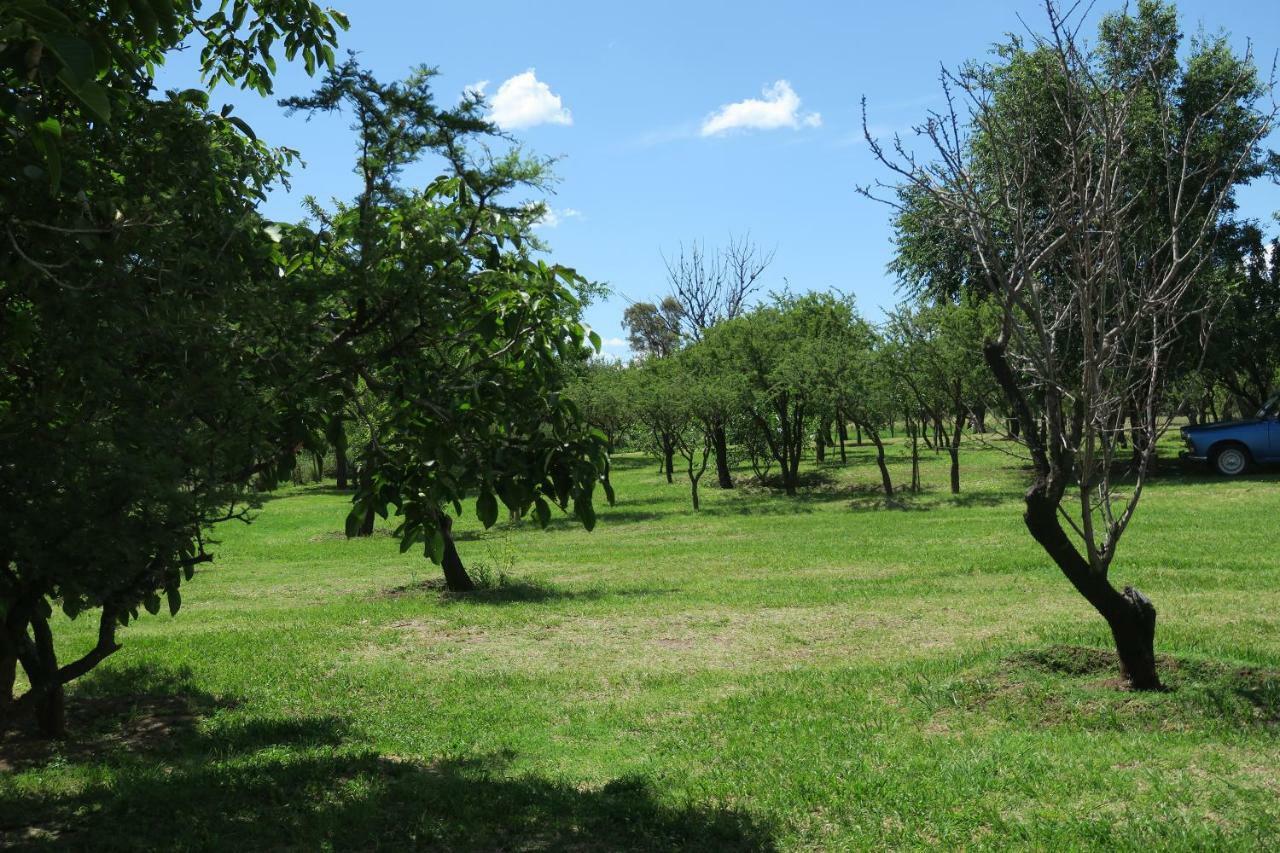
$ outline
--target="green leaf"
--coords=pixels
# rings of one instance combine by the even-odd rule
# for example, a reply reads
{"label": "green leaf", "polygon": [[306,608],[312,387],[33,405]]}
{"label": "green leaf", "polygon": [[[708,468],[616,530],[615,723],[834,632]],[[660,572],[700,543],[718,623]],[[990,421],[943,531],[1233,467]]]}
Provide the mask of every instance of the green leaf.
{"label": "green leaf", "polygon": [[157,615],[160,609],[160,600],[158,595],[154,591],[146,594],[143,600],[143,603],[148,613],[152,615]]}
{"label": "green leaf", "polygon": [[535,518],[540,528],[546,528],[550,521],[551,513],[550,507],[542,497],[536,497],[534,504],[534,510]]}
{"label": "green leaf", "polygon": [[76,37],[60,33],[45,36],[44,43],[63,65],[64,74],[59,75],[73,91],[86,84],[93,82],[95,75],[95,62],[92,47],[88,42]]}
{"label": "green leaf", "polygon": [[175,586],[166,590],[167,601],[171,616],[175,616],[180,608],[181,604],[181,597],[179,589]]}
{"label": "green leaf", "polygon": [[476,506],[477,516],[486,529],[491,528],[496,521],[498,514],[497,500],[492,492],[486,489],[481,492],[477,499]]}
{"label": "green leaf", "polygon": [[595,350],[599,353],[602,349],[602,340],[599,334],[592,329],[588,336]]}
{"label": "green leaf", "polygon": [[246,121],[239,117],[235,116],[229,116],[225,119],[236,127],[246,136],[251,140],[256,141],[257,137],[252,128]]}
{"label": "green leaf", "polygon": [[574,509],[575,513],[582,523],[585,529],[589,532],[594,529],[596,522],[596,515],[591,501],[589,497],[583,497],[574,500]]}
{"label": "green leaf", "polygon": [[436,527],[426,541],[424,550],[425,556],[433,562],[438,565],[442,563],[445,549],[445,541],[443,532]]}
{"label": "green leaf", "polygon": [[345,520],[345,534],[347,538],[353,538],[357,536],[365,513],[363,506],[359,504],[355,504]]}
{"label": "green leaf", "polygon": [[[107,92],[105,88],[94,82],[89,82],[81,85],[77,88],[69,85],[73,92],[90,111],[101,121],[106,122],[110,120],[111,110]],[[58,75],[66,81],[62,74]]]}

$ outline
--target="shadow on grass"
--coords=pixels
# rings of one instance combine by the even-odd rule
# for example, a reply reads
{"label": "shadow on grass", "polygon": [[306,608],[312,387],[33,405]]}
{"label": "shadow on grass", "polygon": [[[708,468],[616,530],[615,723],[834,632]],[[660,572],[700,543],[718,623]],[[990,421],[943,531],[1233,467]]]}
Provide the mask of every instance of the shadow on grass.
{"label": "shadow on grass", "polygon": [[0,847],[20,849],[277,849],[692,850],[774,850],[771,829],[745,813],[727,808],[680,806],[665,801],[644,778],[626,776],[595,787],[509,772],[510,754],[422,761],[381,754],[356,741],[342,720],[324,716],[260,717],[241,706],[201,721],[201,703],[213,701],[210,710],[226,706],[193,687],[188,676],[134,668],[91,678],[72,697],[73,704],[105,695],[127,705],[141,688],[172,687],[166,701],[198,709],[191,723],[165,739],[121,751],[119,734],[133,717],[116,711],[101,717],[94,729],[76,733],[77,751],[60,746],[42,762],[25,765],[30,774],[18,784],[0,784]]}
{"label": "shadow on grass", "polygon": [[1135,706],[1134,718],[1156,709],[1161,710],[1163,722],[1203,723],[1210,721],[1236,726],[1273,728],[1280,727],[1280,670],[1233,665],[1217,661],[1157,655],[1157,668],[1166,688],[1163,693],[1122,693],[1117,656],[1113,650],[1067,645],[1054,645],[1043,649],[1024,651],[1005,660],[1015,675],[1020,670],[1040,673],[1064,680],[1073,686],[1107,690],[1110,695]]}
{"label": "shadow on grass", "polygon": [[545,582],[514,579],[501,573],[495,581],[478,576],[474,578],[479,588],[471,592],[455,593],[447,590],[442,578],[426,579],[394,587],[379,594],[381,598],[399,598],[420,595],[432,596],[447,604],[498,605],[529,603],[537,604],[576,601],[596,601],[606,598],[650,597],[677,593],[678,588],[605,589],[596,587],[579,590],[563,590]]}

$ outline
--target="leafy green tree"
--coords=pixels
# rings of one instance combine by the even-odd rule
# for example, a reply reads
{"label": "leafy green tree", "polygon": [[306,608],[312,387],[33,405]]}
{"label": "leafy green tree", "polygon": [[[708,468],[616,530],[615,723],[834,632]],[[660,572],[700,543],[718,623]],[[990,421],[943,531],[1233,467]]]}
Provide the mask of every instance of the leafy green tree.
{"label": "leafy green tree", "polygon": [[[552,505],[569,508],[588,529],[594,526],[593,492],[607,468],[606,436],[590,428],[565,391],[586,342],[599,349],[599,337],[582,326],[580,294],[589,284],[571,269],[536,259],[530,230],[544,208],[508,199],[515,191],[542,187],[546,166],[514,149],[500,156],[474,155],[497,131],[480,116],[482,101],[473,97],[452,110],[435,107],[429,87],[433,71],[419,68],[402,83],[382,84],[352,59],[331,72],[314,95],[282,102],[293,111],[349,111],[354,117],[362,191],[355,201],[330,212],[311,204],[319,229],[296,228],[289,241],[307,249],[301,259],[314,304],[324,309],[315,336],[328,368],[323,378],[341,403],[353,407],[369,436],[359,455],[360,476],[347,524],[349,536],[371,526],[374,515],[396,514],[402,552],[421,542],[427,557],[441,565],[450,591],[475,589],[455,547],[450,510],[460,514],[462,501],[474,497],[476,515],[487,528],[497,521],[499,500],[517,518],[531,511],[540,525],[549,523]],[[403,186],[402,169],[426,159],[444,172],[421,190]]]}
{"label": "leafy green tree", "polygon": [[1238,259],[1230,265],[1221,311],[1213,320],[1213,331],[1210,337],[1204,367],[1209,376],[1245,404],[1250,412],[1258,410],[1280,384],[1280,239],[1264,245],[1257,228],[1246,228],[1240,241],[1233,248]]}
{"label": "leafy green tree", "polygon": [[[311,67],[328,62],[341,16],[297,0],[240,0],[208,15],[193,2],[24,2],[6,3],[0,29],[0,157],[7,166],[0,211],[8,251],[0,255],[0,469],[0,702],[8,716],[33,711],[45,735],[65,730],[63,687],[118,650],[117,628],[148,612],[180,608],[180,585],[206,560],[210,526],[245,516],[253,477],[271,481],[288,470],[310,434],[308,387],[291,372],[302,343],[290,324],[300,316],[292,301],[289,261],[254,208],[268,187],[282,175],[290,154],[266,148],[230,111],[211,112],[202,90],[155,94],[151,74],[169,52],[187,40],[199,49],[204,76],[266,92],[279,50]],[[97,643],[72,661],[59,661],[51,621],[55,606],[72,618],[97,611]],[[12,698],[18,664],[31,684],[24,696]]]}
{"label": "leafy green tree", "polygon": [[683,338],[681,332],[683,309],[680,303],[673,297],[666,297],[658,304],[642,302],[632,304],[624,310],[622,323],[628,334],[628,341],[633,352],[640,356],[663,358],[673,354],[682,346]]}
{"label": "leafy green tree", "polygon": [[744,407],[753,437],[779,466],[784,491],[789,495],[797,494],[798,472],[813,421],[831,398],[830,361],[833,344],[848,334],[854,313],[850,304],[827,294],[784,295],[739,317],[708,328],[703,339],[707,348],[717,354],[725,372],[738,376],[743,388]]}
{"label": "leafy green tree", "polygon": [[950,489],[953,494],[960,494],[960,448],[966,424],[989,392],[991,381],[982,358],[982,345],[992,328],[990,307],[964,296],[959,303],[942,302],[931,305],[901,307],[890,317],[889,332],[898,344],[900,380],[915,401],[915,411],[923,412],[935,426],[935,433],[946,446],[950,457]]}

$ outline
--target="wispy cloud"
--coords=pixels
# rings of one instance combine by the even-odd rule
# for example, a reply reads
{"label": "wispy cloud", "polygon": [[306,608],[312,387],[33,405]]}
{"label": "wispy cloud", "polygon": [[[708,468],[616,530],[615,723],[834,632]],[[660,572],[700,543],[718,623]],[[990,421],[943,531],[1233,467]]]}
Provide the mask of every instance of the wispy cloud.
{"label": "wispy cloud", "polygon": [[779,80],[769,86],[764,87],[761,98],[751,98],[724,105],[708,116],[701,126],[700,135],[704,137],[716,136],[737,130],[799,129],[805,127],[818,127],[823,122],[818,112],[801,113],[801,100],[787,80]]}
{"label": "wispy cloud", "polygon": [[583,214],[579,210],[572,208],[568,208],[556,209],[548,206],[545,212],[536,223],[534,227],[543,228],[556,228],[568,219],[581,218]]}
{"label": "wispy cloud", "polygon": [[[535,68],[504,80],[489,100],[490,109],[487,118],[505,130],[528,128],[543,124],[572,125],[572,112],[563,105],[561,97],[555,94],[546,83],[537,79]],[[464,87],[464,92],[485,95],[489,81],[485,80]]]}

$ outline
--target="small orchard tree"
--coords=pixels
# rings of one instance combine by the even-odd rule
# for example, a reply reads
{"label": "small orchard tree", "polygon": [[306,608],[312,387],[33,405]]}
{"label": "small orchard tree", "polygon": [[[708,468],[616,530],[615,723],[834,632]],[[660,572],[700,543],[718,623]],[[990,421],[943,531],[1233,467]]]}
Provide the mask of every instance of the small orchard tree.
{"label": "small orchard tree", "polygon": [[[1264,170],[1262,142],[1275,114],[1258,106],[1265,90],[1249,57],[1235,56],[1224,36],[1198,40],[1183,57],[1174,9],[1152,0],[1139,1],[1136,10],[1104,17],[1094,46],[1080,41],[1080,22],[1049,1],[1047,34],[1004,43],[990,64],[971,64],[943,78],[950,108],[918,128],[937,159],[918,161],[900,141],[888,149],[866,134],[875,155],[901,179],[900,205],[927,198],[939,227],[957,235],[972,256],[970,285],[999,305],[999,330],[984,344],[984,359],[1017,421],[1034,469],[1023,516],[1029,531],[1074,587],[1108,623],[1127,682],[1137,689],[1160,688],[1154,653],[1156,611],[1150,600],[1132,586],[1117,590],[1108,576],[1139,503],[1159,436],[1168,425],[1160,406],[1171,359],[1188,320],[1207,308],[1203,274],[1214,265],[1218,238],[1235,230],[1230,220],[1234,187]],[[1118,476],[1116,449],[1128,415],[1143,438],[1137,466]]]}
{"label": "small orchard tree", "polygon": [[[632,384],[628,377],[628,368],[619,362],[592,361],[568,386],[565,393],[578,409],[586,423],[601,433],[605,439],[605,449],[611,456],[628,433],[633,430],[637,422]],[[604,483],[610,483],[610,465],[608,460],[602,476]]]}
{"label": "small orchard tree", "polygon": [[987,394],[990,381],[981,353],[989,323],[984,323],[983,305],[967,298],[960,302],[900,307],[890,318],[889,333],[898,345],[900,380],[914,402],[914,411],[923,413],[935,427],[935,434],[946,447],[950,458],[950,489],[953,494],[960,494],[960,448],[966,425]]}
{"label": "small orchard tree", "polygon": [[[600,339],[581,324],[581,294],[589,284],[572,270],[534,258],[530,230],[545,208],[509,198],[513,193],[542,187],[546,165],[514,151],[497,157],[471,154],[498,131],[480,117],[482,102],[475,97],[450,110],[436,108],[429,89],[432,71],[420,68],[402,83],[382,84],[352,60],[331,72],[314,95],[283,102],[293,111],[351,111],[360,149],[356,167],[364,188],[354,203],[329,212],[311,204],[319,229],[298,228],[290,240],[308,249],[302,260],[317,303],[325,308],[318,332],[328,368],[321,378],[345,404],[353,406],[368,432],[347,529],[352,534],[395,511],[402,552],[421,542],[426,556],[442,567],[448,589],[459,593],[475,589],[453,542],[451,509],[460,515],[463,501],[474,497],[476,514],[486,528],[496,523],[499,500],[516,518],[531,513],[545,527],[553,505],[572,510],[588,530],[594,526],[593,491],[607,469],[606,437],[589,426],[564,390],[588,340],[598,350]],[[443,171],[422,190],[406,188],[399,179],[403,167],[426,160]]]}

